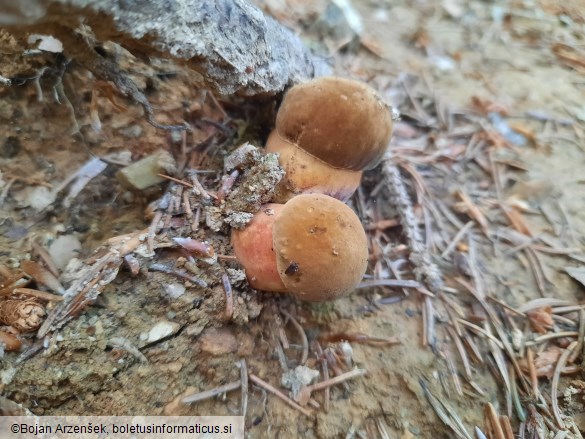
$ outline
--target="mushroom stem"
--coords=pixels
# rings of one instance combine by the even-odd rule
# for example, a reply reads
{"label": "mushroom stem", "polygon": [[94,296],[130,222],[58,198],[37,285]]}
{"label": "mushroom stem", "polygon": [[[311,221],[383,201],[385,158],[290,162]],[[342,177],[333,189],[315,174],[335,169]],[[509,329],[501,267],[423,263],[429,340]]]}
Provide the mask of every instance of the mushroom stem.
{"label": "mushroom stem", "polygon": [[275,292],[285,292],[286,288],[278,272],[275,253],[273,247],[273,224],[278,213],[284,205],[271,203],[262,207],[245,229],[241,230],[234,229],[232,233],[232,242],[237,260],[244,268],[249,283],[252,288]]}
{"label": "mushroom stem", "polygon": [[266,153],[279,153],[279,165],[286,170],[286,174],[276,187],[274,201],[280,203],[284,203],[296,195],[302,193],[322,193],[345,202],[350,198],[360,184],[362,172],[348,169],[336,168],[315,157],[298,146],[284,139],[274,130],[270,135],[266,144]]}

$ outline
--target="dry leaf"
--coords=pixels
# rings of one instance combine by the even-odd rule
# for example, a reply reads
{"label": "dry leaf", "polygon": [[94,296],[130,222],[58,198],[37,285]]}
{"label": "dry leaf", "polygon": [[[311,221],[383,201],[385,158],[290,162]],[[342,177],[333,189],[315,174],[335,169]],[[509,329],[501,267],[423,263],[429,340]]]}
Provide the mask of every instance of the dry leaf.
{"label": "dry leaf", "polygon": [[552,316],[552,306],[546,306],[529,311],[525,314],[529,317],[529,321],[533,330],[539,333],[544,334],[553,327],[554,323]]}

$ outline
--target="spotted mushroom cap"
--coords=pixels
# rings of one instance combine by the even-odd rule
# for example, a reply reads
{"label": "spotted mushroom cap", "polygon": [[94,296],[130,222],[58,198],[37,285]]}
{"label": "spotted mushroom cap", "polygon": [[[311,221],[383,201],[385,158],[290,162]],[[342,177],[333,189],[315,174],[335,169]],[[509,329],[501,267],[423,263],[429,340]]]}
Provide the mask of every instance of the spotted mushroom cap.
{"label": "spotted mushroom cap", "polygon": [[357,215],[345,204],[329,196],[320,194],[303,194],[295,197],[287,202],[276,217],[273,229],[273,240],[278,272],[287,290],[304,300],[315,302],[330,300],[350,293],[360,282],[367,268],[368,250],[365,231]]}
{"label": "spotted mushroom cap", "polygon": [[310,154],[336,168],[356,170],[371,169],[379,163],[390,140],[392,129],[392,110],[383,102],[374,89],[363,83],[353,80],[337,77],[322,77],[292,87],[285,96],[277,115],[276,128],[279,135],[284,139],[298,146]]}

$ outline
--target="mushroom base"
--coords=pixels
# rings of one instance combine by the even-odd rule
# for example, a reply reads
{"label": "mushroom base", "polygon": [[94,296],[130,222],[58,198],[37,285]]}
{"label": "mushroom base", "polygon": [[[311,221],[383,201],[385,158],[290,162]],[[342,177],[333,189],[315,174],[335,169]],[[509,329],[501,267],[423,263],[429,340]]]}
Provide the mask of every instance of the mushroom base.
{"label": "mushroom base", "polygon": [[325,194],[344,202],[348,200],[360,184],[362,172],[358,171],[335,168],[306,152],[296,145],[281,138],[277,131],[273,130],[266,143],[266,152],[279,153],[279,163],[286,172],[285,176],[276,187],[274,202],[284,203],[296,195],[304,193],[320,193]]}
{"label": "mushroom base", "polygon": [[237,260],[244,268],[250,286],[255,289],[274,292],[283,292],[287,290],[279,275],[276,262],[276,256],[273,246],[273,225],[276,216],[283,206],[279,204],[267,204],[255,215],[245,229],[241,230],[233,229],[231,240]]}

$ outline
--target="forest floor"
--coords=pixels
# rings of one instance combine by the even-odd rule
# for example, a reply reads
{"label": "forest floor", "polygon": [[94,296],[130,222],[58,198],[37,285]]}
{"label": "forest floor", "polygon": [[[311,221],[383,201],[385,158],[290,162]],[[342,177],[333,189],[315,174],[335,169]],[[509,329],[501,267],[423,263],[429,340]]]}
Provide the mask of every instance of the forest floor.
{"label": "forest floor", "polygon": [[[98,299],[41,342],[32,333],[21,335],[22,348],[0,356],[0,391],[5,405],[14,401],[38,415],[240,415],[243,400],[241,388],[192,404],[180,403],[184,397],[241,380],[243,370],[287,394],[282,376],[293,374],[308,346],[306,366],[322,373],[325,362],[331,375],[365,368],[366,374],[314,394],[314,401],[299,412],[253,381],[247,383],[246,437],[369,438],[491,437],[580,437],[585,428],[585,291],[585,254],[585,81],[585,9],[579,2],[446,0],[438,1],[353,1],[364,28],[359,37],[324,13],[326,2],[271,0],[257,3],[332,63],[334,74],[365,80],[402,115],[395,125],[389,161],[400,170],[429,249],[446,283],[441,295],[383,285],[386,279],[414,279],[408,245],[381,166],[365,174],[361,188],[350,201],[368,232],[371,259],[366,282],[378,283],[332,303],[308,304],[289,297],[250,290],[229,246],[229,209],[244,211],[250,206],[225,193],[224,159],[246,140],[261,147],[273,125],[277,102],[215,96],[194,86],[188,71],[163,61],[149,66],[120,50],[118,61],[148,96],[160,124],[187,121],[193,128],[187,135],[155,129],[144,120],[142,107],[121,97],[73,62],[59,71],[54,56],[30,60],[29,77],[49,65],[40,76],[0,90],[0,277],[19,276],[22,260],[33,260],[51,266],[67,288],[81,275],[96,276],[96,261],[106,263]],[[171,153],[179,170],[178,182],[164,182],[140,192],[126,189],[115,174],[126,165],[162,150]],[[110,238],[150,229],[156,234],[155,252],[142,242],[125,260],[105,259],[118,244]],[[261,186],[270,170],[261,157],[253,160],[249,172],[235,182],[230,194],[245,194],[243,187],[253,181]],[[192,258],[171,244],[177,236],[207,242],[216,256]],[[27,286],[56,291],[45,266],[27,265],[35,281]],[[33,299],[50,313],[58,302]],[[12,41],[0,35],[5,55]],[[6,62],[0,75],[11,75]]]}

